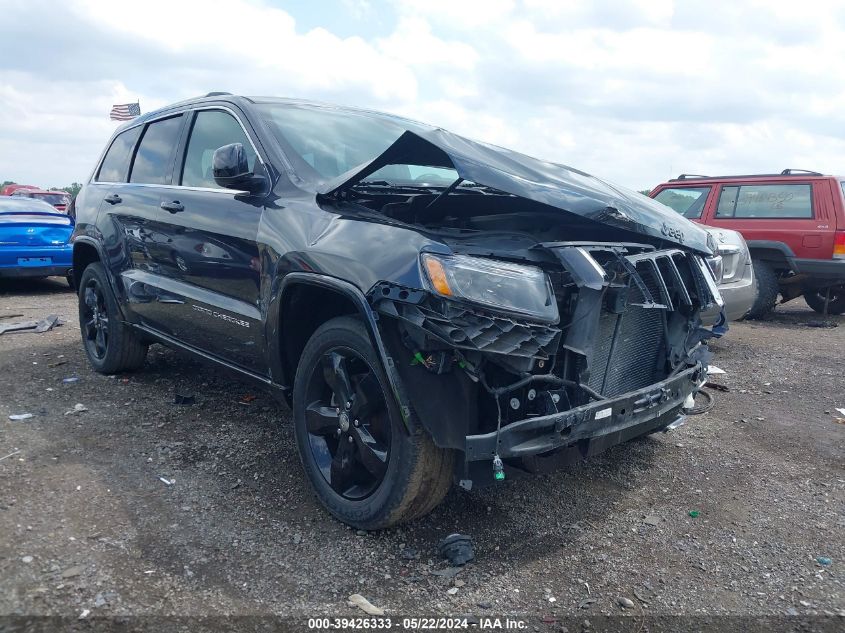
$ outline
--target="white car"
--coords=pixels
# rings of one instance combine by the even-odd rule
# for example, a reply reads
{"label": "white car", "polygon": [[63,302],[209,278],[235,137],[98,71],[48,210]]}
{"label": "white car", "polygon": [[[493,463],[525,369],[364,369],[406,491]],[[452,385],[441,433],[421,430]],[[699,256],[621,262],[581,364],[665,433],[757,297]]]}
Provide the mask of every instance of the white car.
{"label": "white car", "polygon": [[[718,255],[708,260],[715,277],[724,302],[725,315],[729,321],[742,319],[748,312],[754,303],[757,292],[750,252],[744,239],[739,232],[728,229],[703,226],[714,238],[718,247]],[[719,313],[712,309],[701,316],[704,323],[714,323]]]}

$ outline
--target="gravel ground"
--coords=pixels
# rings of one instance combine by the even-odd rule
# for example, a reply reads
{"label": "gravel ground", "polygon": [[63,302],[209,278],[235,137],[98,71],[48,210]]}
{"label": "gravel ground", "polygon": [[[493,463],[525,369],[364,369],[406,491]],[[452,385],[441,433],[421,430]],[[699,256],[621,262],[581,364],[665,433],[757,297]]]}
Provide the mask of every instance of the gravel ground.
{"label": "gravel ground", "polygon": [[[635,441],[550,475],[510,479],[498,488],[468,493],[454,489],[436,512],[410,525],[377,533],[355,532],[329,517],[317,504],[301,471],[287,408],[223,372],[154,345],[142,373],[104,377],[89,370],[79,340],[75,298],[63,281],[0,282],[0,317],[18,313],[30,318],[59,313],[68,323],[45,334],[0,335],[0,457],[18,451],[0,462],[0,615],[150,615],[364,615],[345,601],[358,592],[391,615],[519,614],[535,627],[574,618],[583,629],[606,615],[830,616],[841,625],[845,612],[845,424],[836,423],[836,407],[845,407],[845,317],[826,318],[838,327],[818,328],[820,318],[800,300],[780,307],[770,321],[733,324],[728,336],[715,344],[716,364],[728,372],[713,379],[731,388],[729,393],[714,392],[717,406],[674,432]],[[448,566],[437,556],[437,541],[455,530],[473,536],[477,558],[453,578],[431,574]],[[196,397],[193,405],[174,405],[174,393]],[[34,413],[28,421],[9,421],[9,414]],[[78,402],[88,410],[68,414]]]}

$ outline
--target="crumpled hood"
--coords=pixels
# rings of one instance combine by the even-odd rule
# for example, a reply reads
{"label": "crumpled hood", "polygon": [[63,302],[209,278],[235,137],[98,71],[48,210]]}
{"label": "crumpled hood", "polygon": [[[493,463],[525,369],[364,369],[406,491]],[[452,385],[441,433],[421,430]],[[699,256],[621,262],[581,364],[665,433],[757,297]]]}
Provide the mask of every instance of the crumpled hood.
{"label": "crumpled hood", "polygon": [[682,245],[705,254],[712,253],[706,231],[665,206],[641,194],[613,185],[573,168],[539,160],[517,152],[467,139],[441,129],[421,129],[406,131],[389,147],[371,162],[359,166],[320,186],[317,193],[329,196],[356,183],[388,164],[413,164],[454,168],[461,178],[615,227]]}

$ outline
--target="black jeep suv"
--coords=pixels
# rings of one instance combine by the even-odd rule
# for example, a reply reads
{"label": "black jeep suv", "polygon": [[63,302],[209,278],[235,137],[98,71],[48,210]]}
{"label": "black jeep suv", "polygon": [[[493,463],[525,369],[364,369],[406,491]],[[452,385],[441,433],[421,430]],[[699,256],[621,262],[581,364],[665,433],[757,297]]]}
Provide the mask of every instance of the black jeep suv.
{"label": "black jeep suv", "polygon": [[702,328],[698,313],[721,302],[707,259],[714,251],[706,232],[663,205],[571,168],[542,161],[390,115],[305,102],[210,93],[142,116],[118,128],[76,201],[73,263],[84,347],[93,369],[106,374],[141,368],[149,343],[162,343],[217,363],[272,390],[292,406],[296,439],[303,466],[321,502],[339,519],[360,528],[379,528],[424,515],[440,502],[454,480],[466,489],[502,479],[512,469],[535,471],[672,425],[703,380],[709,355],[704,341],[722,330]]}

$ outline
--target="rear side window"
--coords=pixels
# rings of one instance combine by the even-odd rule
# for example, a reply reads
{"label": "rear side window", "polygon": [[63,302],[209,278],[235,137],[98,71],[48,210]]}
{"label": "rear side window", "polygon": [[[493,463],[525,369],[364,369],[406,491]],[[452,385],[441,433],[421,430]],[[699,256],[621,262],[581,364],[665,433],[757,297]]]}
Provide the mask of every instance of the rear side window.
{"label": "rear side window", "polygon": [[811,184],[772,184],[770,185],[754,185],[726,186],[722,188],[716,214],[717,218],[813,218]]}
{"label": "rear side window", "polygon": [[662,189],[655,198],[658,202],[668,206],[685,217],[691,219],[697,219],[701,217],[711,187],[685,187]]}
{"label": "rear side window", "polygon": [[95,179],[101,182],[125,182],[132,152],[141,130],[141,125],[119,134],[113,141],[107,152]]}
{"label": "rear side window", "polygon": [[150,123],[146,129],[136,152],[129,182],[151,184],[169,184],[173,152],[177,144],[182,121],[182,115]]}
{"label": "rear side window", "polygon": [[193,125],[185,156],[181,181],[182,186],[219,188],[212,175],[212,159],[214,151],[220,147],[233,143],[241,143],[244,148],[249,164],[254,173],[257,168],[256,153],[238,121],[228,113],[218,110],[198,111]]}

